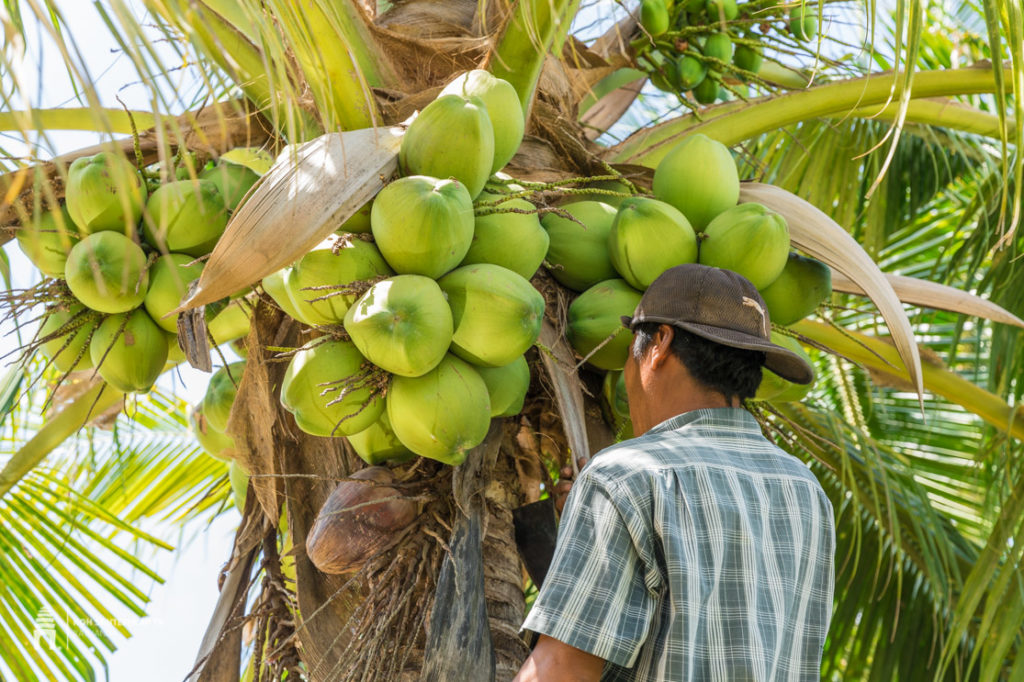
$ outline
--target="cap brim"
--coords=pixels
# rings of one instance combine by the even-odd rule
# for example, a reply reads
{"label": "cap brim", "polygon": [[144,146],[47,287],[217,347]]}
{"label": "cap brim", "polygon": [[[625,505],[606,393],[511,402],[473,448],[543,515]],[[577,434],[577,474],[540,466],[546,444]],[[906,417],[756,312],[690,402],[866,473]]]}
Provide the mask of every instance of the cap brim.
{"label": "cap brim", "polygon": [[681,328],[708,340],[732,347],[763,352],[767,355],[764,367],[786,380],[801,385],[810,384],[814,379],[813,369],[801,356],[785,348],[759,337],[732,330],[646,315],[641,321],[625,315],[620,318],[624,325],[632,330],[634,323],[647,322],[661,323]]}

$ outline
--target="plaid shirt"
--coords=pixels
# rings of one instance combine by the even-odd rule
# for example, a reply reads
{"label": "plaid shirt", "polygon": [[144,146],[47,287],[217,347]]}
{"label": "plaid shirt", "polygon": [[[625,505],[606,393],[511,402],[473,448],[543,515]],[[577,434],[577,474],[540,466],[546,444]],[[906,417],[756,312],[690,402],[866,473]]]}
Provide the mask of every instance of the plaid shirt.
{"label": "plaid shirt", "polygon": [[834,536],[833,509],[818,481],[803,463],[773,445],[763,436],[755,419],[743,408],[696,409],[663,422],[639,438],[609,447],[592,460],[573,485],[560,526],[557,547],[546,581],[523,626],[607,660],[602,680],[673,681],[817,680],[832,607]]}

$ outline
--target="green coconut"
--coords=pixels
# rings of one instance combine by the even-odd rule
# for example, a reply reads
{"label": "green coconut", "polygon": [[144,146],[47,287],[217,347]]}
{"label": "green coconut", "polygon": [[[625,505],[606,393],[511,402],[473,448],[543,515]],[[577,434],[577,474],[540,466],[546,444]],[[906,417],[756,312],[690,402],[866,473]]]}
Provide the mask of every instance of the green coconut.
{"label": "green coconut", "polygon": [[322,325],[341,324],[349,308],[358,296],[358,292],[345,289],[352,284],[394,274],[374,244],[349,236],[331,235],[296,263],[285,274],[284,283],[298,320],[310,325]]}
{"label": "green coconut", "polygon": [[757,74],[760,70],[763,60],[763,49],[760,45],[756,47],[745,44],[737,44],[733,58],[733,63],[739,68]]}
{"label": "green coconut", "polygon": [[[404,175],[423,175],[438,178],[455,178],[467,189],[471,198],[480,193],[492,171],[495,158],[495,141],[493,128],[483,101],[478,97],[465,97],[454,94],[443,94],[424,108],[412,122],[403,137],[399,153],[399,165]],[[517,98],[516,107],[521,112]]]}
{"label": "green coconut", "polygon": [[488,118],[492,125],[494,145],[494,156],[491,168],[492,173],[498,171],[508,163],[519,148],[524,135],[525,123],[522,106],[515,88],[508,81],[495,77],[485,70],[477,69],[465,73],[457,77],[442,90],[441,95],[459,95],[465,97],[478,97],[484,104]]}
{"label": "green coconut", "polygon": [[166,331],[176,333],[178,314],[166,316],[179,306],[187,290],[188,284],[199,277],[203,268],[202,263],[195,263],[195,258],[189,255],[172,253],[160,256],[149,269],[149,286],[144,299],[144,306],[155,322]]}
{"label": "green coconut", "polygon": [[474,367],[449,353],[437,367],[421,377],[412,378],[395,376],[387,396],[387,413],[395,434],[404,445],[418,455],[453,465],[462,464],[469,450],[482,442],[488,432],[490,421],[490,403],[486,384]]}
{"label": "green coconut", "polygon": [[602,386],[603,407],[607,422],[614,428],[616,441],[620,441],[634,437],[624,377],[624,373],[620,371],[609,371],[605,376]]}
{"label": "green coconut", "polygon": [[770,318],[773,323],[781,325],[790,325],[802,319],[813,312],[821,303],[831,295],[831,271],[829,267],[816,259],[805,257],[795,253],[790,253],[784,268],[778,277],[768,286],[760,292],[767,306]]}
{"label": "green coconut", "polygon": [[620,275],[634,288],[644,290],[669,267],[697,261],[697,238],[689,222],[683,214],[670,204],[654,199],[637,197],[624,201],[618,211],[609,234],[608,249],[612,264]]}
{"label": "green coconut", "polygon": [[73,222],[84,235],[112,229],[127,235],[132,234],[141,217],[147,194],[146,187],[136,167],[123,156],[114,153],[102,152],[93,156],[76,159],[69,168],[65,194],[66,207]]}
{"label": "green coconut", "polygon": [[232,494],[232,500],[236,508],[240,514],[244,513],[244,510],[248,492],[250,475],[243,465],[235,461],[229,463],[228,472],[228,476]]}
{"label": "green coconut", "polygon": [[168,356],[167,334],[140,308],[131,312],[107,317],[98,327],[91,340],[89,349],[92,363],[102,378],[113,387],[125,392],[146,392],[151,388],[163,370]]}
{"label": "green coconut", "polygon": [[269,295],[276,305],[290,317],[297,320],[299,319],[299,313],[297,308],[292,300],[285,282],[288,276],[293,267],[289,266],[264,277],[261,283],[264,291]]}
{"label": "green coconut", "polygon": [[65,276],[68,287],[78,300],[91,309],[110,314],[126,312],[142,304],[149,288],[149,275],[147,267],[147,258],[141,247],[129,238],[117,232],[103,231],[85,237],[70,250],[65,270]]}
{"label": "green coconut", "polygon": [[739,10],[737,5],[736,0],[706,0],[705,7],[709,17],[713,23],[717,23],[723,19],[729,21],[736,19],[739,14]]}
{"label": "green coconut", "polygon": [[207,315],[207,328],[214,341],[218,345],[227,341],[238,340],[248,335],[251,327],[250,307],[244,300],[237,299],[231,301],[221,310],[212,316]]}
{"label": "green coconut", "polygon": [[378,248],[389,265],[399,274],[419,274],[436,279],[459,264],[469,250],[473,238],[474,222],[472,198],[462,183],[452,179],[440,179],[424,176],[408,176],[390,183],[375,198],[371,213],[372,232]]}
{"label": "green coconut", "polygon": [[383,369],[396,375],[414,377],[423,375],[435,367],[445,355],[452,340],[453,328],[452,314],[444,294],[435,280],[419,275],[400,275],[375,284],[361,296],[349,310],[344,321],[345,329],[358,349],[369,360]]}
{"label": "green coconut", "polygon": [[738,205],[719,215],[706,228],[700,245],[699,262],[705,265],[731,270],[745,277],[759,290],[768,286],[781,274],[787,262],[790,246],[789,230],[785,219],[780,215],[759,204],[751,202]]}
{"label": "green coconut", "polygon": [[215,183],[209,180],[187,181],[167,182],[152,193],[147,204],[149,218],[143,224],[143,232],[146,242],[162,253],[175,252],[199,257],[211,252],[225,229],[228,217],[223,196]]}
{"label": "green coconut", "polygon": [[380,418],[366,429],[348,437],[349,442],[359,457],[372,466],[392,462],[396,463],[410,460],[417,455],[403,445],[394,432],[386,411],[381,414]]}
{"label": "green coconut", "polygon": [[[733,56],[734,47],[730,36],[726,33],[713,33],[706,38],[702,51],[705,56],[719,61],[725,64],[731,63]],[[712,64],[709,68],[713,71],[718,71],[722,68],[717,64]],[[716,2],[719,0],[708,0],[712,2]]]}
{"label": "green coconut", "polygon": [[524,278],[508,269],[493,264],[476,264],[458,268],[437,281],[448,299],[454,324],[451,351],[465,360],[481,366],[498,367],[509,364],[534,344],[540,332],[545,305],[543,296]]}
{"label": "green coconut", "polygon": [[294,417],[299,428],[312,435],[325,437],[350,435],[364,430],[377,420],[384,409],[384,400],[374,390],[371,384],[376,379],[369,372],[363,357],[352,342],[332,340],[295,352],[283,378],[280,395],[281,403]]}
{"label": "green coconut", "polygon": [[797,40],[808,41],[812,39],[817,35],[818,27],[818,9],[805,4],[801,4],[793,7],[790,11],[790,16],[789,27],[792,34]]}
{"label": "green coconut", "polygon": [[81,236],[71,219],[66,208],[62,206],[58,211],[42,213],[34,222],[19,229],[14,233],[21,250],[44,275],[63,279],[68,255],[74,245],[80,241]]}
{"label": "green coconut", "polygon": [[[812,387],[814,382],[805,385],[799,384],[786,380],[767,369],[762,368],[762,381],[755,395],[755,400],[765,400],[775,402],[798,402],[804,399]],[[771,336],[772,342],[798,354],[809,364],[813,367],[810,358],[799,342],[791,336],[772,331]]]}
{"label": "green coconut", "polygon": [[653,191],[656,198],[671,204],[685,215],[694,229],[700,233],[718,214],[737,204],[739,196],[739,179],[735,163],[729,150],[726,146],[698,132],[688,136],[673,148],[659,164],[654,174]]}
{"label": "green coconut", "polygon": [[640,6],[640,13],[639,22],[646,32],[655,37],[662,35],[668,30],[670,24],[669,13],[668,9],[664,0],[642,0]]}
{"label": "green coconut", "polygon": [[604,370],[621,370],[625,364],[632,339],[631,333],[622,325],[621,316],[632,316],[642,296],[623,279],[611,279],[595,285],[576,298],[569,306],[567,337],[574,349],[592,365]]}
{"label": "green coconut", "polygon": [[716,73],[710,72],[697,86],[693,88],[693,96],[698,103],[705,104],[709,104],[713,103],[718,99],[721,89]]}
{"label": "green coconut", "polygon": [[476,367],[477,371],[486,384],[489,396],[491,409],[490,416],[494,418],[513,416],[521,413],[530,382],[530,369],[525,357],[520,355],[516,360],[507,365],[499,367]]}
{"label": "green coconut", "polygon": [[551,265],[550,270],[555,279],[568,288],[581,292],[599,282],[617,277],[608,252],[608,237],[617,210],[604,202],[591,201],[567,203],[559,208],[574,217],[578,222],[553,213],[546,214],[541,220],[543,227],[547,230],[550,240],[546,261]]}
{"label": "green coconut", "polygon": [[231,458],[235,445],[232,437],[221,431],[216,430],[210,425],[203,412],[203,403],[201,402],[187,412],[190,428],[200,445],[207,454],[218,459],[227,460]]}
{"label": "green coconut", "polygon": [[62,373],[92,368],[92,361],[88,346],[91,337],[99,322],[99,315],[79,304],[73,304],[65,309],[57,308],[48,314],[40,326],[37,338],[42,342],[40,347],[44,355],[51,360],[53,366]]}
{"label": "green coconut", "polygon": [[[543,228],[532,204],[522,199],[509,199],[486,209],[501,211],[515,210],[524,212],[499,212],[476,216],[472,241],[469,250],[460,265],[487,263],[498,265],[513,271],[527,279],[531,278],[540,266],[548,250],[549,236]],[[499,201],[500,195],[484,191],[477,201]]]}
{"label": "green coconut", "polygon": [[680,85],[680,89],[685,91],[691,90],[699,85],[703,82],[707,74],[707,65],[699,59],[691,55],[681,55],[676,62],[676,79]]}
{"label": "green coconut", "polygon": [[356,234],[363,234],[370,233],[372,229],[371,224],[372,200],[360,208],[341,224],[341,226],[335,232],[342,235],[347,233]]}
{"label": "green coconut", "polygon": [[239,361],[220,367],[211,377],[203,401],[203,412],[209,424],[215,429],[222,432],[226,430],[228,420],[236,395],[238,386],[245,368],[245,361]]}
{"label": "green coconut", "polygon": [[203,171],[199,176],[200,179],[213,182],[220,192],[225,208],[229,211],[234,211],[250,189],[260,178],[259,174],[244,165],[223,161],[216,165]]}
{"label": "green coconut", "polygon": [[184,351],[180,346],[178,342],[178,338],[177,333],[165,332],[168,349],[168,355],[167,362],[173,364],[178,364],[188,361]]}

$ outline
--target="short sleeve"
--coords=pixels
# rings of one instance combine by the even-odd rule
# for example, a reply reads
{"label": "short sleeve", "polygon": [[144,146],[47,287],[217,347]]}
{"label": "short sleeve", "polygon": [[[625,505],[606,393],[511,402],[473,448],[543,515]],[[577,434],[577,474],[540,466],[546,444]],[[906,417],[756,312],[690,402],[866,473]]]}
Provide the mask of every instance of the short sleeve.
{"label": "short sleeve", "polygon": [[546,635],[623,667],[632,667],[648,635],[658,607],[657,595],[645,584],[645,566],[636,546],[637,527],[630,525],[606,487],[584,472],[573,486],[560,524],[557,548],[542,588],[522,628]]}

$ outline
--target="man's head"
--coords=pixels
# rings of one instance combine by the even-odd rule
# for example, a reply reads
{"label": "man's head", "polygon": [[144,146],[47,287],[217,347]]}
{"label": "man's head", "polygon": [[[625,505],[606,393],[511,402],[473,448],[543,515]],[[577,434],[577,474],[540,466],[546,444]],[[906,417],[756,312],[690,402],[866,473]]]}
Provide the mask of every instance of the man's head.
{"label": "man's head", "polygon": [[796,354],[771,342],[769,317],[764,301],[750,282],[735,272],[693,264],[677,266],[666,271],[647,289],[633,316],[622,321],[635,334],[625,371],[631,409],[647,414],[633,414],[635,431],[641,433],[661,420],[687,410],[702,407],[736,406],[755,393],[760,380],[762,366],[795,383],[809,383],[813,377],[812,369]]}

